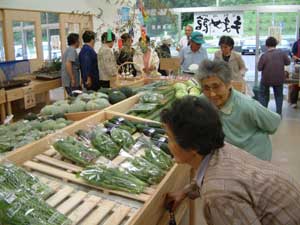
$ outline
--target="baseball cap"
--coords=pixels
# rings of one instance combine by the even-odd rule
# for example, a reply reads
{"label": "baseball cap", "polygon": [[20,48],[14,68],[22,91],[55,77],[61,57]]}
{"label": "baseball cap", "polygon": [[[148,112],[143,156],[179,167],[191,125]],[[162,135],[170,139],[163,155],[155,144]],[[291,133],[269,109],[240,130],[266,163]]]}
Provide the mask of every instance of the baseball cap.
{"label": "baseball cap", "polygon": [[195,32],[192,32],[191,36],[191,40],[197,44],[204,44],[205,42],[203,36],[203,34],[197,31],[193,31]]}

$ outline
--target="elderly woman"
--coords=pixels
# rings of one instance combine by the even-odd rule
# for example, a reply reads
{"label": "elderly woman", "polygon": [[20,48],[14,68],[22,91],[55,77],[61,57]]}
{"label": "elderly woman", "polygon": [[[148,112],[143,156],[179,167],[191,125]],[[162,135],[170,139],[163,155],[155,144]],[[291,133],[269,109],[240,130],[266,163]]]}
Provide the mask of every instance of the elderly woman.
{"label": "elderly woman", "polygon": [[153,73],[157,72],[159,65],[159,58],[157,54],[154,50],[150,48],[150,37],[146,36],[145,40],[142,39],[142,36],[139,40],[139,46],[133,57],[133,61],[135,64],[135,68],[138,73],[140,76],[143,72],[147,75],[153,74]]}
{"label": "elderly woman", "polygon": [[[248,225],[300,225],[300,186],[289,176],[270,163],[258,159],[244,151],[240,150],[229,144],[224,144],[224,135],[220,118],[217,111],[210,102],[204,99],[190,96],[176,101],[171,108],[163,112],[161,117],[166,129],[169,139],[169,148],[175,159],[179,163],[190,165],[197,173],[194,181],[182,190],[168,194],[166,204],[170,208],[174,210],[186,197],[193,199],[201,196],[203,202],[204,214],[207,224],[212,225],[227,225],[231,224]],[[218,86],[211,86],[212,89]]]}
{"label": "elderly woman", "polygon": [[271,160],[272,154],[272,147],[269,135],[275,133],[280,123],[281,119],[279,115],[270,111],[264,107],[258,102],[247,96],[233,89],[231,85],[232,73],[227,63],[220,61],[205,60],[201,64],[197,78],[201,85],[204,96],[208,99],[218,108],[222,123],[226,141],[238,147],[263,160]]}
{"label": "elderly woman", "polygon": [[215,51],[215,55],[214,59],[222,60],[223,61],[228,62],[229,65],[232,70],[232,79],[236,81],[244,81],[243,77],[244,77],[247,70],[244,62],[240,54],[237,52],[233,50],[234,46],[234,40],[229,36],[222,36],[219,41],[220,50],[216,52]]}

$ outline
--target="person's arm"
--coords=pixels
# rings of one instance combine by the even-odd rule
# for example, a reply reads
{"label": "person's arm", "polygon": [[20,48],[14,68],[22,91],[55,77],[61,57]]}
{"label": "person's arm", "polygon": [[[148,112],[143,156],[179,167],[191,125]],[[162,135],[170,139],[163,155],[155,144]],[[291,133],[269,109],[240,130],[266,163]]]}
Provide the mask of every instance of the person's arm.
{"label": "person's arm", "polygon": [[264,54],[259,58],[258,67],[258,71],[262,71],[264,68],[264,67],[265,62],[264,57],[265,59]]}
{"label": "person's arm", "polygon": [[284,61],[284,65],[287,65],[285,66],[290,65],[290,61],[291,62],[287,54],[283,53]]}
{"label": "person's arm", "polygon": [[261,225],[260,218],[256,214],[255,210],[253,209],[251,204],[246,201],[241,199],[237,200],[233,197],[228,197],[218,196],[213,199],[209,199],[209,201],[204,202],[204,214],[207,221],[208,225],[215,225],[234,224],[237,220],[239,225]]}
{"label": "person's arm", "polygon": [[238,62],[239,70],[242,77],[244,77],[247,70],[245,63],[241,56],[238,54],[237,53]]}
{"label": "person's arm", "polygon": [[75,51],[73,52],[67,52],[66,59],[66,71],[68,75],[70,78],[71,83],[71,87],[75,87],[76,83],[75,79],[75,75],[73,71],[72,64],[75,62],[76,58],[76,53]]}
{"label": "person's arm", "polygon": [[266,133],[270,134],[274,134],[280,125],[281,119],[280,115],[271,111],[263,106],[258,102],[256,100],[252,100],[251,106],[249,112],[251,113],[250,115],[253,121],[259,129]]}

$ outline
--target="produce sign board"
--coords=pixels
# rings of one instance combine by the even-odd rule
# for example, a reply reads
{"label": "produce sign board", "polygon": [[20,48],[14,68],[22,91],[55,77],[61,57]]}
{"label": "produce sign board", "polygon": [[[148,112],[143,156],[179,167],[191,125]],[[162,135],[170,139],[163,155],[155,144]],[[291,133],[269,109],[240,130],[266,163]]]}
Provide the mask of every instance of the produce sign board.
{"label": "produce sign board", "polygon": [[24,103],[25,109],[27,109],[32,108],[36,106],[36,97],[32,87],[25,87],[23,88],[24,94]]}
{"label": "produce sign board", "polygon": [[108,224],[113,225],[117,225],[129,222],[136,212],[135,213],[136,209],[117,202],[82,191],[75,188],[49,179],[44,177],[38,177],[41,181],[49,186],[54,192],[45,200],[49,205],[53,207],[59,212],[67,216],[71,220],[73,225],[82,224],[87,225]]}
{"label": "produce sign board", "polygon": [[[51,176],[63,181],[73,183],[75,186],[88,188],[90,190],[99,191],[110,198],[120,198],[128,202],[133,201],[141,205],[136,211],[131,218],[130,209],[122,208],[123,213],[125,218],[130,217],[129,221],[124,223],[120,222],[116,224],[137,225],[154,225],[167,224],[168,220],[168,214],[164,207],[164,202],[166,193],[177,190],[184,187],[190,180],[190,168],[176,164],[166,171],[162,179],[157,184],[147,185],[141,192],[136,193],[109,188],[105,188],[87,181],[86,178],[81,176],[83,170],[89,168],[82,165],[76,164],[60,154],[52,148],[57,141],[57,137],[63,133],[59,132],[55,134],[49,135],[41,142],[35,142],[31,145],[29,145],[8,154],[5,158],[32,171],[36,172],[42,176]],[[106,111],[107,112],[100,112],[87,118],[77,122],[65,128],[62,132],[69,137],[78,135],[77,131],[82,129],[87,131],[91,129],[90,124],[96,124],[103,123],[108,120],[110,121],[116,117],[122,117],[129,121],[145,123],[150,121],[123,114]],[[176,213],[176,217],[179,222],[187,210],[188,206],[188,200],[179,209]],[[110,160],[113,164],[118,166],[124,163],[125,158],[120,154]],[[135,140],[141,133],[137,132],[132,136]],[[96,199],[93,204],[97,206],[101,200]],[[124,179],[130,181],[130,175]],[[116,223],[105,222],[104,224],[114,224]],[[136,151],[137,155],[141,151]],[[90,224],[88,223],[79,223],[82,224]],[[90,223],[93,224],[100,224],[98,223]],[[83,211],[83,209],[78,211]]]}

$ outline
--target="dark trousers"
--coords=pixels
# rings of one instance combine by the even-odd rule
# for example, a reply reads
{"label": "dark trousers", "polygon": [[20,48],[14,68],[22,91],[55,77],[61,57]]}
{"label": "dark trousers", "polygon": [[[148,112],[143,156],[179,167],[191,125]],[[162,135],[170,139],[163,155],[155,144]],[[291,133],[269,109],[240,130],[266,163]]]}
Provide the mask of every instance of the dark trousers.
{"label": "dark trousers", "polygon": [[90,87],[86,87],[86,85],[84,85],[86,89],[86,90],[90,91],[88,90],[94,91],[98,91],[100,87],[100,81],[98,80],[92,80],[92,85]]}
{"label": "dark trousers", "polygon": [[290,91],[290,103],[293,104],[297,104],[297,100],[298,102],[300,88],[298,84],[293,84]]}
{"label": "dark trousers", "polygon": [[260,86],[260,96],[259,100],[261,104],[267,108],[268,106],[269,101],[270,97],[270,87],[272,87],[273,88],[276,105],[276,112],[281,115],[282,114],[283,96],[283,84],[274,86],[265,85],[261,83]]}
{"label": "dark trousers", "polygon": [[108,81],[100,80],[100,87],[105,88],[110,88],[110,81]]}
{"label": "dark trousers", "polygon": [[80,87],[65,87],[65,90],[69,96],[77,96],[73,94],[72,91],[78,90],[82,90],[81,89]]}

